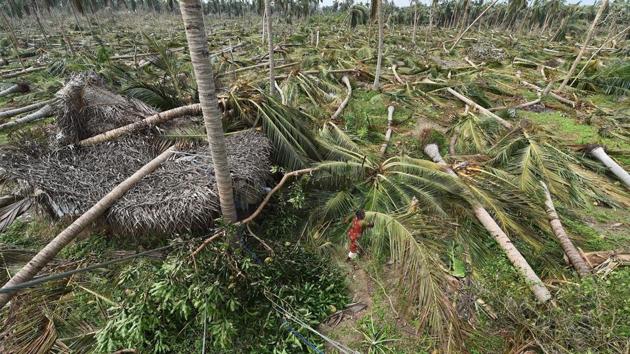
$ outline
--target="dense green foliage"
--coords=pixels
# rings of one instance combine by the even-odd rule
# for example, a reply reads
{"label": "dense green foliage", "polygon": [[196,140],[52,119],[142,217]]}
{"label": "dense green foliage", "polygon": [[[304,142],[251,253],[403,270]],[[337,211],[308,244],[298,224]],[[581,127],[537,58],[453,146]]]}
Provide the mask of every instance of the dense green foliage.
{"label": "dense green foliage", "polygon": [[[344,280],[340,273],[329,266],[326,260],[291,243],[274,245],[275,254],[265,258],[264,262],[257,263],[257,257],[245,251],[231,249],[225,244],[209,245],[192,260],[185,249],[172,253],[164,263],[145,262],[140,265],[133,265],[119,275],[117,286],[125,288],[125,295],[105,326],[99,333],[97,351],[108,352],[131,346],[145,352],[166,353],[200,351],[204,339],[211,352],[232,351],[257,353],[302,351],[306,349],[289,330],[282,316],[269,301],[280,302],[282,307],[314,327],[331,313],[344,306],[347,300],[344,290]],[[320,343],[303,328],[293,323],[297,330],[314,342]]]}

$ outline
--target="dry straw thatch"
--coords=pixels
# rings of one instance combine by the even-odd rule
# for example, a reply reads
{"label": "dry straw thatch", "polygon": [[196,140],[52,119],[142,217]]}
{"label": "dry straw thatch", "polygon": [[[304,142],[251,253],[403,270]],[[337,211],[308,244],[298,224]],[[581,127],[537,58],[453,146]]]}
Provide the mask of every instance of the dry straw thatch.
{"label": "dry straw thatch", "polygon": [[[34,135],[30,134],[29,139],[17,139],[16,143],[0,152],[0,168],[7,178],[26,182],[33,190],[40,205],[54,217],[77,216],[84,212],[115,186],[156,156],[164,141],[154,129],[148,129],[124,138],[87,147],[76,147],[68,145],[91,136],[141,119],[156,112],[141,102],[120,96],[106,89],[102,81],[95,74],[82,74],[71,78],[58,94],[56,132],[47,134],[37,145],[33,143]],[[133,234],[184,232],[208,227],[220,211],[212,163],[207,144],[199,143],[184,148],[152,174],[143,179],[107,212],[105,222],[116,231]],[[269,179],[271,144],[265,136],[253,130],[230,134],[226,139],[228,159],[232,172],[237,202],[242,210],[260,200],[265,183]],[[171,125],[185,126],[201,119],[197,117],[184,117],[173,121]]]}

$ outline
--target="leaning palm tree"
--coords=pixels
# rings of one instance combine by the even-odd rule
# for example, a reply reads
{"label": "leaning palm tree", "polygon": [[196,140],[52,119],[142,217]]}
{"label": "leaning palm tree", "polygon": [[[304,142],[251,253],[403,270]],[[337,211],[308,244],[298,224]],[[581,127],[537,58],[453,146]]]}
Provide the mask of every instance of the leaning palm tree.
{"label": "leaning palm tree", "polygon": [[202,5],[199,0],[183,0],[181,4],[182,17],[184,22],[191,60],[197,83],[206,132],[211,152],[215,173],[222,214],[225,220],[232,223],[238,219],[234,201],[232,181],[228,162],[222,122],[215,90],[215,86],[207,43],[208,43],[203,18]]}

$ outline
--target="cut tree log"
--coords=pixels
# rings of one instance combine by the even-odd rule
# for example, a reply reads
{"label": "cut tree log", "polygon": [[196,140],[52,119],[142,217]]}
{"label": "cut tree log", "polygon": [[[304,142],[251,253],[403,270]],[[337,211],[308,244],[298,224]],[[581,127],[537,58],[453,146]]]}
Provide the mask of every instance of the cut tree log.
{"label": "cut tree log", "polygon": [[587,151],[594,157],[607,167],[617,178],[623,182],[628,189],[630,189],[630,174],[627,172],[618,164],[607,154],[602,146],[597,145],[587,146]]}
{"label": "cut tree log", "polygon": [[[539,302],[544,303],[551,299],[551,294],[542,281],[537,275],[516,247],[514,246],[509,238],[483,206],[478,201],[470,201],[474,214],[478,220],[494,238],[516,269],[525,280]],[[439,152],[439,147],[435,144],[429,144],[425,146],[424,151],[434,162],[445,167],[446,172],[454,177],[459,178],[458,176],[442,158]]]}
{"label": "cut tree log", "polygon": [[447,87],[446,90],[453,95],[465,103],[475,108],[482,113],[496,120],[503,126],[508,129],[512,129],[513,125],[487,109],[481,106],[475,102],[449,87]]}
{"label": "cut tree log", "polygon": [[396,68],[397,70],[397,65],[395,64],[393,64],[391,68],[395,78],[399,83],[403,84],[405,83],[402,79],[398,74]]}
{"label": "cut tree log", "polygon": [[0,131],[15,127],[21,125],[22,125],[42,119],[53,115],[55,112],[54,108],[50,105],[46,104],[37,111],[17,119],[0,125]]}
{"label": "cut tree log", "polygon": [[144,119],[94,136],[80,141],[75,145],[84,146],[93,145],[118,138],[119,137],[148,127],[157,125],[184,115],[193,115],[201,113],[201,104],[194,104],[180,107],[155,114]]}
{"label": "cut tree log", "polygon": [[387,126],[387,130],[385,136],[385,141],[382,145],[380,151],[381,156],[385,155],[387,148],[391,139],[392,134],[392,130],[393,114],[395,109],[394,106],[389,106],[388,109]]}
{"label": "cut tree log", "polygon": [[[174,153],[176,147],[171,147],[149,162],[131,176],[122,182],[106,195],[87,211],[60,233],[41,250],[19,271],[1,288],[4,289],[10,288],[30,280],[41,270],[66,246],[77,237],[80,232],[102,215],[118,200],[128,191],[136,185],[141,179],[154,171]],[[16,293],[2,293],[0,296],[0,308],[1,310]]]}
{"label": "cut tree log", "polygon": [[12,109],[0,112],[0,118],[9,118],[17,115],[35,110],[40,108],[48,104],[52,103],[53,100],[49,100],[45,101],[39,102],[33,104],[22,107]]}
{"label": "cut tree log", "polygon": [[0,97],[8,95],[14,93],[24,93],[30,91],[30,87],[28,84],[24,83],[18,83],[4,90],[0,91]]}
{"label": "cut tree log", "polygon": [[539,181],[542,187],[545,195],[545,207],[548,218],[553,231],[567,257],[580,276],[583,277],[590,275],[592,270],[590,266],[585,261],[569,237],[564,229],[554,206],[549,189],[543,181]]}
{"label": "cut tree log", "polygon": [[337,109],[333,114],[330,119],[332,120],[336,120],[340,115],[344,109],[347,105],[351,97],[352,91],[352,87],[350,83],[349,79],[345,74],[342,78],[342,81],[345,85],[347,89],[347,94],[345,98],[341,103]]}

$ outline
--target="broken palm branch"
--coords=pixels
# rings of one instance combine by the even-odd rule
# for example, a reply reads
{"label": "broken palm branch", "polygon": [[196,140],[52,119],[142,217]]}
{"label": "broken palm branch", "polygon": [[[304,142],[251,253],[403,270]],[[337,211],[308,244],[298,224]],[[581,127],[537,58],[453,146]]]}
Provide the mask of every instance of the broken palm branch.
{"label": "broken palm branch", "polygon": [[[506,234],[482,205],[477,201],[472,200],[470,203],[476,217],[479,221],[494,238],[515,268],[525,280],[539,302],[544,303],[551,299],[551,294],[542,281],[534,271],[526,260],[514,245]],[[447,173],[458,179],[459,177],[448,165],[442,158],[439,152],[439,147],[435,144],[429,144],[425,146],[424,151],[433,161],[445,167]]]}
{"label": "broken palm branch", "polygon": [[388,146],[391,139],[392,133],[393,114],[395,109],[394,106],[388,106],[387,128],[387,130],[385,134],[385,141],[382,145],[380,151],[380,155],[385,155]]}
{"label": "broken palm branch", "polygon": [[543,181],[539,181],[542,187],[545,195],[545,206],[549,221],[553,231],[559,243],[570,262],[581,277],[587,276],[591,274],[591,268],[584,260],[564,229],[557,213],[547,185]]}
{"label": "broken palm branch", "polygon": [[346,96],[337,109],[333,114],[330,119],[334,121],[335,120],[339,117],[344,109],[347,105],[351,97],[352,91],[352,87],[348,78],[345,74],[342,78],[342,82],[346,85],[347,92]]}
{"label": "broken palm branch", "polygon": [[[100,217],[128,191],[134,187],[140,180],[154,171],[175,152],[175,147],[171,147],[146,164],[132,175],[119,184],[53,239],[41,250],[19,271],[2,287],[2,289],[9,288],[30,280],[42,269],[66,246],[75,239],[80,232]],[[0,296],[0,308],[4,307],[16,293],[2,293]]]}

